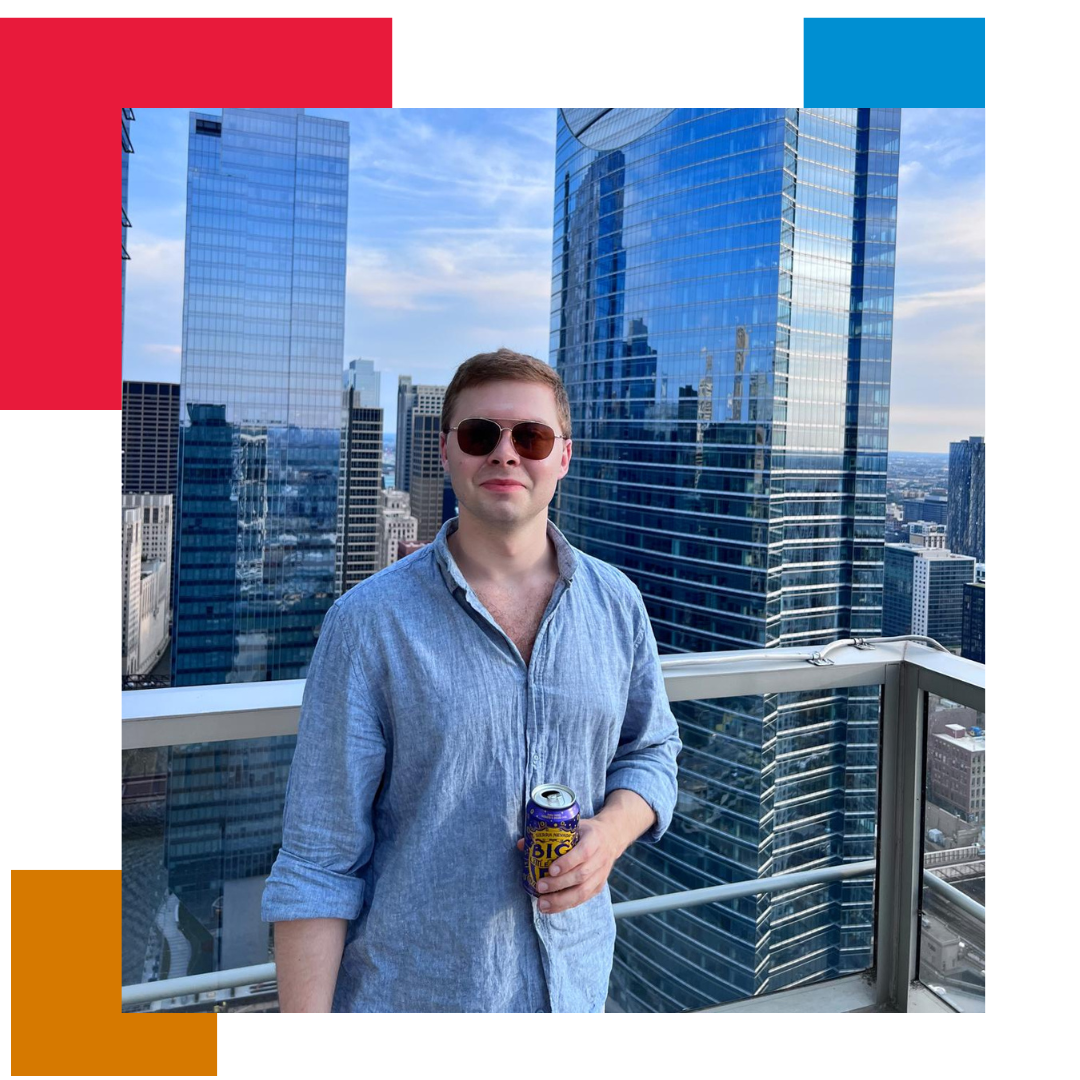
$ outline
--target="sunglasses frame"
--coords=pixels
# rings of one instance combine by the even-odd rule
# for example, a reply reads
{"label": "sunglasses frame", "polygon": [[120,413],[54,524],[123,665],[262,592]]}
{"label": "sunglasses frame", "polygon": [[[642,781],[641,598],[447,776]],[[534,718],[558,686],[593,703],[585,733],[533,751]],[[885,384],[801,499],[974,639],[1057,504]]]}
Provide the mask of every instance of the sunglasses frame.
{"label": "sunglasses frame", "polygon": [[[515,449],[521,457],[527,460],[547,460],[554,449],[554,439],[567,439],[565,435],[558,434],[546,424],[540,421],[528,420],[521,420],[509,427],[505,427],[492,418],[482,417],[470,417],[463,420],[457,425],[448,430],[455,433],[460,426],[470,420],[480,420],[499,426],[499,433],[495,444],[489,450],[479,454],[471,454],[459,445],[463,452],[475,457],[485,456],[493,451],[499,444],[503,432],[511,431],[511,441]],[[530,457],[524,453],[518,444],[514,436],[514,429],[525,424],[531,424],[549,428],[553,435],[552,447],[545,456],[540,458]]]}

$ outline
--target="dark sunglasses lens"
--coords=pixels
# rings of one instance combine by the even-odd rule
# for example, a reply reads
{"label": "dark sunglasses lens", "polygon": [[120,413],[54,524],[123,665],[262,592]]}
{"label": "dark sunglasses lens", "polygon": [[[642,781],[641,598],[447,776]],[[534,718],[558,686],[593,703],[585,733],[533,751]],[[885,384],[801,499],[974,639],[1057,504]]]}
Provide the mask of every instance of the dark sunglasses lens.
{"label": "dark sunglasses lens", "polygon": [[554,444],[554,431],[545,425],[534,423],[522,423],[514,426],[512,434],[514,444],[522,456],[529,459],[540,460],[548,457]]}
{"label": "dark sunglasses lens", "polygon": [[492,421],[484,419],[466,419],[457,427],[458,444],[462,451],[471,455],[482,455],[490,453],[498,443],[501,433],[498,425]]}

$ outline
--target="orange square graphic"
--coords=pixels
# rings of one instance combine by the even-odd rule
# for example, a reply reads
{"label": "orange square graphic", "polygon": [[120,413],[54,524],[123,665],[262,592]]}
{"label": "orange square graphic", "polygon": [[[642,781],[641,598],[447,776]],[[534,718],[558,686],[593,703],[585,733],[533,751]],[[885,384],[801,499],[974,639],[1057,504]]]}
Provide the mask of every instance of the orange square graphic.
{"label": "orange square graphic", "polygon": [[212,1013],[193,1014],[121,1013],[118,972],[121,959],[121,871],[11,871],[11,1075],[217,1075],[217,1016]]}

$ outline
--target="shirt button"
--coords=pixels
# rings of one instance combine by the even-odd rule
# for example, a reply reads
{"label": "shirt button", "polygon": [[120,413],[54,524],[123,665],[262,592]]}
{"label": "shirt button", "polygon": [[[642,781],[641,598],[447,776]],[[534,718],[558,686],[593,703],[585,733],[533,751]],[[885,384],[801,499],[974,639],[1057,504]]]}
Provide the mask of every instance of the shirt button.
{"label": "shirt button", "polygon": [[538,764],[539,758],[539,754],[535,752],[532,756],[532,760],[534,764]]}

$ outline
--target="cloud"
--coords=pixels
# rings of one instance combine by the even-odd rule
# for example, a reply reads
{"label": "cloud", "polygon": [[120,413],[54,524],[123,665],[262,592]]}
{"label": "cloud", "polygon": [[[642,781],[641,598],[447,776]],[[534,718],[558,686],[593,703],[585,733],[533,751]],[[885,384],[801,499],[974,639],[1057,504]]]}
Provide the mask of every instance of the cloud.
{"label": "cloud", "polygon": [[925,292],[897,298],[895,306],[895,316],[897,320],[910,318],[931,309],[966,308],[976,305],[982,310],[985,305],[985,281],[972,286],[962,286],[952,289]]}
{"label": "cloud", "polygon": [[133,239],[133,234],[129,233],[128,251],[131,257],[127,272],[128,289],[136,283],[178,285],[182,290],[184,267],[184,239],[167,239],[150,236],[144,239]]}
{"label": "cloud", "polygon": [[551,281],[546,257],[534,258],[510,245],[500,243],[498,230],[479,234],[467,231],[443,233],[440,243],[411,242],[398,249],[365,248],[353,251],[348,263],[346,291],[367,307],[395,311],[441,311],[451,304],[466,304],[478,310],[490,305],[498,309],[525,307],[540,312],[546,311],[550,298]]}

